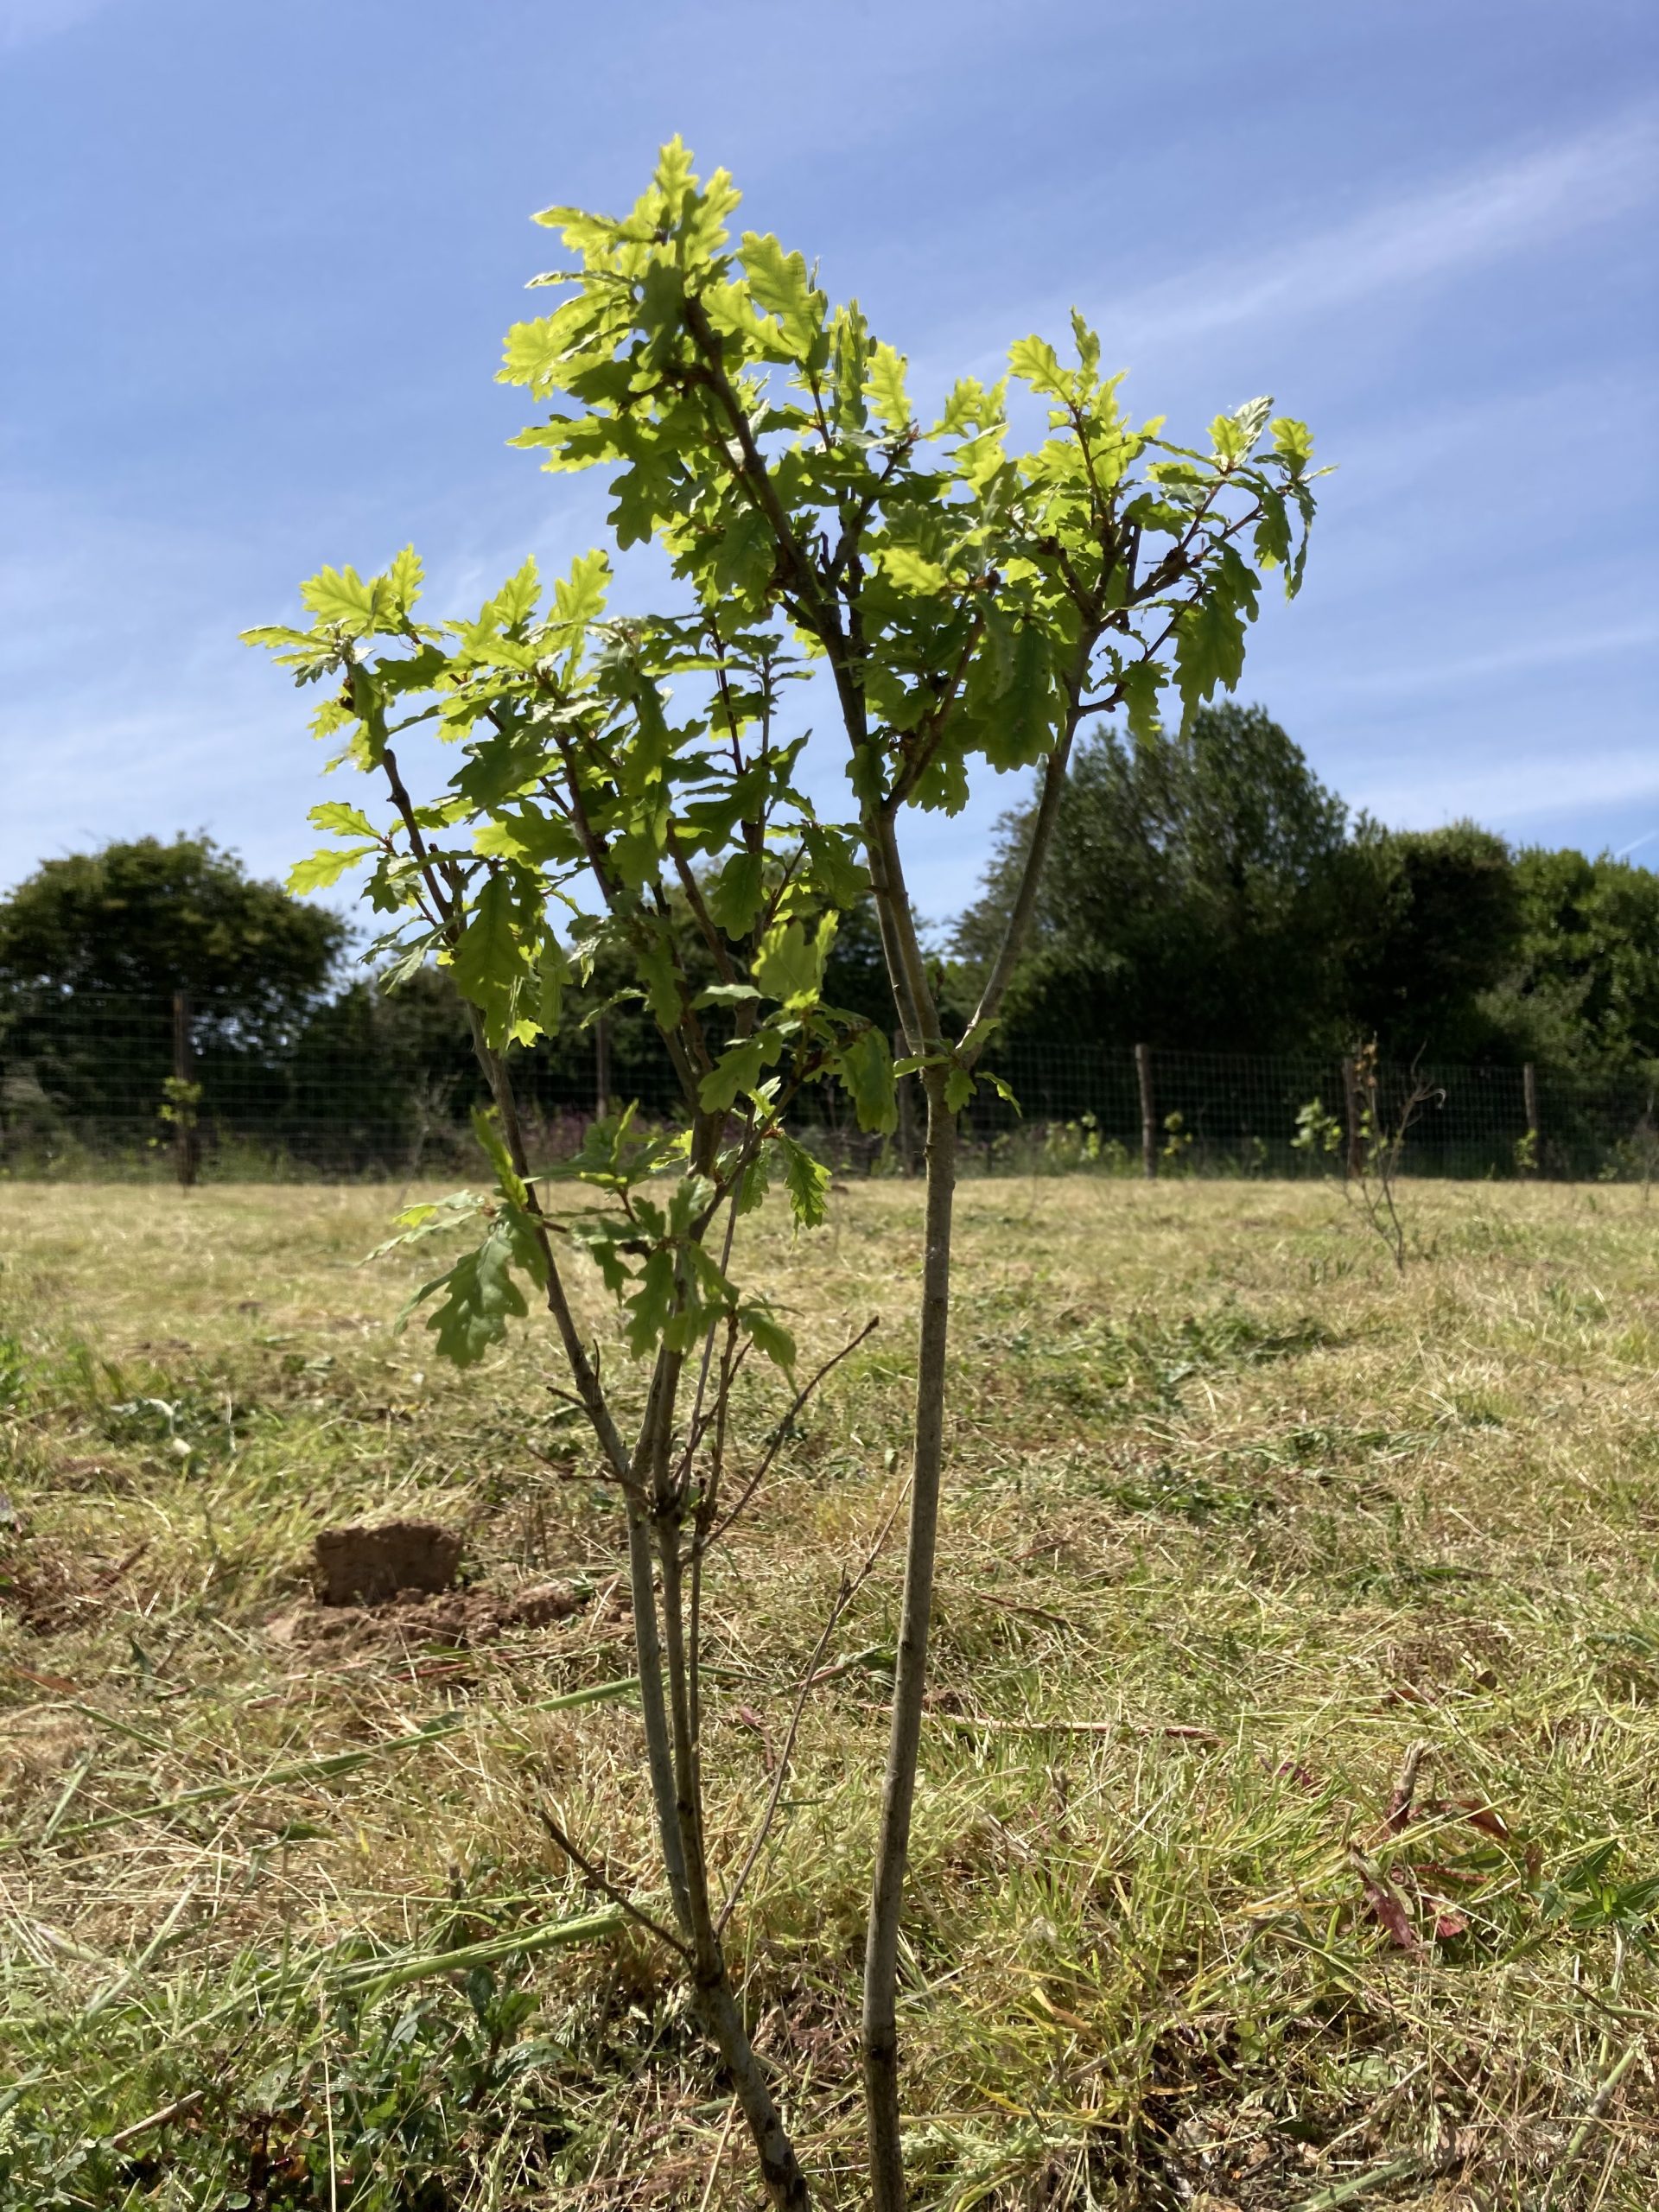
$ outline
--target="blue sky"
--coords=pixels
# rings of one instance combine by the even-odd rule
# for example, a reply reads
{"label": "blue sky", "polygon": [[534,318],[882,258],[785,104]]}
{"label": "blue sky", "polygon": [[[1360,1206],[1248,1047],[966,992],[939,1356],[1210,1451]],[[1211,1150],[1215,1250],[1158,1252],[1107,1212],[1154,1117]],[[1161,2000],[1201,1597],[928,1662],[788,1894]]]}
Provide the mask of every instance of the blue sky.
{"label": "blue sky", "polygon": [[[801,247],[912,361],[912,389],[987,369],[1026,331],[1059,334],[1074,301],[1097,325],[1135,406],[1184,433],[1259,391],[1313,423],[1329,479],[1306,590],[1259,626],[1241,696],[1266,703],[1348,800],[1402,825],[1472,815],[1516,838],[1659,854],[1655,252],[1659,213],[1659,22],[1649,0],[842,0],[834,7],[721,0],[584,9],[529,0],[0,0],[0,166],[9,211],[0,362],[0,884],[105,837],[203,826],[270,874],[307,849],[321,755],[304,733],[302,702],[235,640],[239,626],[290,614],[297,581],[326,561],[374,565],[413,537],[445,608],[478,599],[529,550],[560,563],[601,534],[602,483],[543,474],[504,442],[526,418],[523,396],[493,384],[500,338],[550,245],[524,218],[549,200],[626,205],[670,134],[737,174],[747,220]],[[970,896],[994,821],[1020,789],[994,779],[963,819],[918,823],[913,884],[925,911],[943,917]]]}

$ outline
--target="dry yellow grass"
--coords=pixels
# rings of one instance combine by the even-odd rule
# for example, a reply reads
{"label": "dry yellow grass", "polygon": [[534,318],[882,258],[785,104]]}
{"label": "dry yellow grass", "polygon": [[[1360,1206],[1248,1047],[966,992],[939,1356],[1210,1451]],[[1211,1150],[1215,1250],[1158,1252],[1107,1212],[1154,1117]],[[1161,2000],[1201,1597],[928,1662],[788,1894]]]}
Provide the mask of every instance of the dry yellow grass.
{"label": "dry yellow grass", "polygon": [[[1630,1189],[1408,1185],[1414,1259],[1404,1275],[1323,1187],[1076,1179],[969,1182],[962,1194],[950,1498],[905,2008],[920,2201],[940,2205],[1647,2207],[1659,2196],[1651,1941],[1659,1921],[1657,1218]],[[375,1190],[0,1189],[0,1442],[10,1519],[0,1550],[0,1765],[10,1834],[0,1874],[13,2098],[0,2127],[0,2205],[327,2206],[390,2208],[753,2201],[741,2150],[662,1954],[626,1929],[476,1979],[417,1980],[366,2004],[350,1989],[353,1955],[404,1963],[593,1909],[535,1815],[547,1802],[645,1897],[654,1881],[637,1729],[626,1700],[537,1710],[632,1666],[615,1509],[553,1396],[554,1347],[532,1324],[480,1372],[457,1378],[391,1325],[424,1255],[359,1267],[391,1208]],[[920,1191],[861,1182],[810,1237],[763,1217],[747,1256],[816,1358],[878,1312],[883,1325],[815,1402],[715,1583],[714,1824],[736,1861],[836,1580],[892,1508],[904,1448]],[[785,1818],[737,1923],[752,2003],[826,2198],[856,2202],[859,2141],[851,2029],[897,1559],[865,1586],[809,1707]],[[407,1510],[464,1525],[473,1590],[459,1605],[325,1618],[303,1586],[310,1535],[328,1522]],[[507,1596],[549,1579],[594,1593],[568,1620],[536,1630],[499,1625]],[[260,1784],[262,1775],[356,1748],[377,1754],[344,1771]],[[393,1756],[377,1747],[436,1719],[454,1726]],[[1387,1818],[1414,1745],[1412,1817]],[[109,2139],[189,2097],[198,2101],[111,2150]]]}

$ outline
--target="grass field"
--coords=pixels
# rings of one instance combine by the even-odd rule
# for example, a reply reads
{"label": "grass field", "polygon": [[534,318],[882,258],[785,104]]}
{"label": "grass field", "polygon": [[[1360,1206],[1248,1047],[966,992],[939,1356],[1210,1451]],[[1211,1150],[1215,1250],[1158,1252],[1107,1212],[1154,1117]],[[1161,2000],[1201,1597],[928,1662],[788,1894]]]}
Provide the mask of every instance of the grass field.
{"label": "grass field", "polygon": [[[1649,2207],[1659,2201],[1659,1217],[1631,1188],[1408,1185],[1408,1272],[1320,1186],[1073,1180],[964,1186],[947,1525],[903,2013],[918,2201],[943,2207]],[[482,2209],[753,2203],[747,2158],[662,1950],[586,1892],[540,1823],[547,1804],[641,1896],[654,1885],[639,1729],[626,1693],[559,1707],[631,1671],[618,1516],[557,1400],[549,1336],[532,1324],[482,1370],[458,1378],[391,1325],[425,1255],[361,1266],[391,1208],[372,1189],[0,1189],[0,1747],[4,2037],[0,2206]],[[750,1260],[815,1356],[879,1313],[883,1324],[816,1400],[715,1580],[715,1828],[739,1858],[840,1570],[864,1550],[899,1496],[920,1190],[887,1182],[839,1192],[828,1229],[798,1239],[766,1215]],[[842,1625],[808,1707],[782,1823],[734,1927],[752,2012],[827,2201],[857,2202],[861,2123],[852,2033],[898,1566],[896,1538]],[[372,1612],[316,1605],[306,1567],[320,1526],[403,1511],[465,1529],[466,1589]],[[514,1622],[515,1598],[550,1583],[570,1610],[536,1628]],[[587,1915],[586,1938],[538,1950],[534,1931]]]}

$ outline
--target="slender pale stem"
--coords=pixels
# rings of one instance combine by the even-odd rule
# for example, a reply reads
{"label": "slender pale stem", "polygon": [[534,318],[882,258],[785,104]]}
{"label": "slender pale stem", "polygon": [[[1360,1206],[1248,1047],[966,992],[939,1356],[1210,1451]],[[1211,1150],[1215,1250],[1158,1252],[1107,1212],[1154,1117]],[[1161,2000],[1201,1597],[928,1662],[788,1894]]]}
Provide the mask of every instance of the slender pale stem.
{"label": "slender pale stem", "polygon": [[[647,1465],[645,1450],[629,1455],[571,1309],[530,1171],[509,1071],[504,1057],[489,1046],[479,1009],[467,1004],[475,1055],[489,1083],[513,1167],[525,1184],[531,1211],[536,1221],[547,1279],[546,1297],[577,1392],[613,1474],[624,1487],[627,1503],[629,1574],[647,1763],[667,1878],[679,1923],[688,1930],[690,1924],[687,1878],[675,1809],[674,1777],[662,1677],[663,1656],[657,1621],[651,1539],[639,1476]],[[643,1437],[652,1437],[660,1420],[663,1355],[648,1397]]]}
{"label": "slender pale stem", "polygon": [[[1041,792],[1025,862],[997,955],[969,1027],[969,1035],[996,1017],[1029,932],[1035,909],[1042,871],[1053,837],[1066,785],[1070,753],[1077,719],[1075,706],[1064,734],[1045,764]],[[969,1058],[976,1058],[983,1039],[969,1048]]]}
{"label": "slender pale stem", "polygon": [[694,1993],[700,2018],[721,2052],[751,2133],[769,2200],[781,2212],[804,2212],[810,2201],[808,2185],[778,2111],[730,1985],[708,1884],[702,1813],[700,1751],[693,1720],[690,1673],[684,1642],[685,1605],[680,1544],[681,1515],[675,1502],[665,1499],[656,1518],[656,1546],[662,1585],[662,1602],[677,1789],[676,1808],[687,1873]]}
{"label": "slender pale stem", "polygon": [[895,833],[890,818],[879,810],[868,813],[865,823],[867,849],[880,931],[891,979],[908,1042],[917,1052],[933,1050],[940,1041],[939,1016],[927,979],[925,963],[917,935]]}
{"label": "slender pale stem", "polygon": [[899,1944],[920,1739],[940,1503],[956,1149],[956,1117],[945,1101],[946,1069],[935,1065],[923,1071],[927,1101],[926,1200],[920,1338],[917,1376],[913,1471],[899,1644],[866,1956],[862,2031],[873,2212],[905,2212],[906,2196],[901,2145],[896,2011]]}

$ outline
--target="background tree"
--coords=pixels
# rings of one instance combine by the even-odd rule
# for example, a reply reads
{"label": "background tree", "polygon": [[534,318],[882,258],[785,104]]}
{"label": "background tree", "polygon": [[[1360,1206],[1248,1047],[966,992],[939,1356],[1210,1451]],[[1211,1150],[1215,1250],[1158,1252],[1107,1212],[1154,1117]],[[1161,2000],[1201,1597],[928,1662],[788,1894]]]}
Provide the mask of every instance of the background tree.
{"label": "background tree", "polygon": [[105,994],[157,1001],[181,989],[262,1030],[303,1017],[333,981],[349,933],[339,916],[249,875],[240,861],[207,837],[180,836],[168,843],[153,837],[111,843],[93,853],[47,861],[0,903],[0,991]]}
{"label": "background tree", "polygon": [[[1004,1033],[1020,1042],[1148,1043],[1177,1050],[1331,1055],[1374,1039],[1385,1061],[1519,1065],[1611,1075],[1659,1061],[1659,876],[1624,861],[1535,847],[1515,853],[1501,836],[1466,820],[1429,830],[1393,830],[1350,811],[1313,774],[1301,750],[1262,708],[1204,707],[1183,732],[1139,736],[1106,730],[1081,745],[1059,811],[1030,944],[1008,993]],[[960,1018],[993,957],[1035,817],[1030,806],[1006,816],[981,892],[952,932],[951,1001]]]}
{"label": "background tree", "polygon": [[1589,1074],[1619,1074],[1659,1061],[1659,878],[1652,871],[1605,855],[1593,860],[1575,850],[1530,847],[1516,853],[1511,865],[1520,924],[1510,971],[1482,995],[1479,1010],[1514,1059]]}
{"label": "background tree", "polygon": [[274,1123],[296,1105],[283,1063],[335,984],[349,930],[337,915],[250,876],[238,859],[204,836],[114,842],[94,853],[47,861],[0,903],[0,1049],[4,1050],[6,1107],[24,1097],[42,1128],[86,1122],[151,1135],[173,1066],[172,995],[182,989],[194,1001],[196,1065],[210,1112],[216,1099],[232,1093],[255,1122]]}
{"label": "background tree", "polygon": [[[1008,998],[1006,1028],[1017,1038],[1078,1038],[1204,1051],[1295,1052],[1336,1043],[1344,1020],[1345,960],[1362,933],[1370,873],[1356,862],[1345,805],[1318,781],[1301,751],[1262,708],[1226,703],[1203,708],[1177,733],[1102,732],[1080,747],[1061,806],[1029,950]],[[958,995],[973,988],[994,953],[1032,830],[1032,809],[1008,816],[982,896],[963,917],[955,934]]]}
{"label": "background tree", "polygon": [[1351,1039],[1376,1040],[1384,1060],[1453,1063],[1518,1058],[1487,997],[1514,969],[1523,941],[1522,904],[1510,849],[1497,835],[1466,821],[1427,831],[1382,831],[1365,825],[1357,842],[1357,856],[1370,880],[1367,891],[1368,925],[1358,932],[1348,959],[1345,1015]]}

